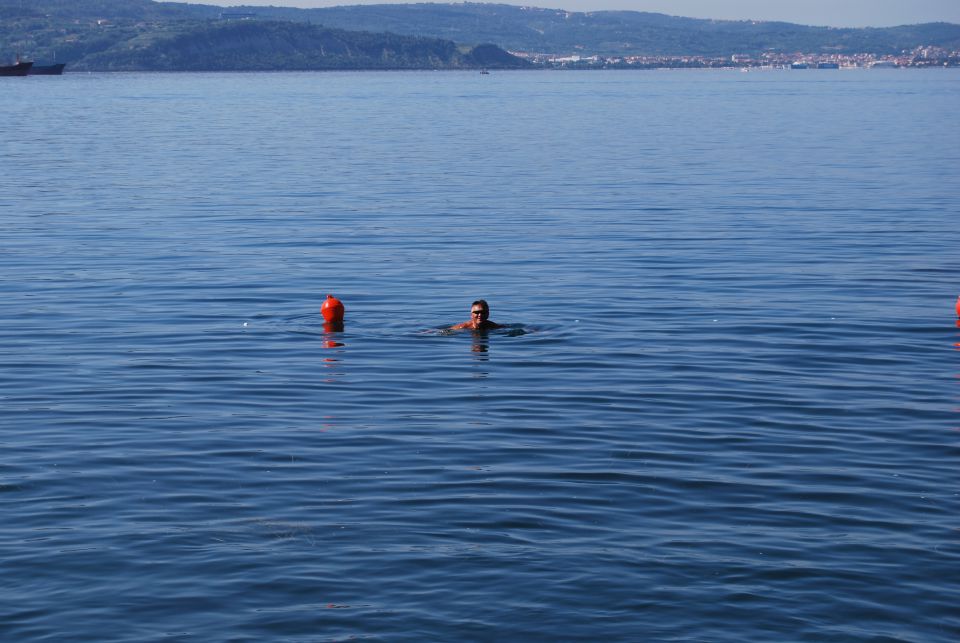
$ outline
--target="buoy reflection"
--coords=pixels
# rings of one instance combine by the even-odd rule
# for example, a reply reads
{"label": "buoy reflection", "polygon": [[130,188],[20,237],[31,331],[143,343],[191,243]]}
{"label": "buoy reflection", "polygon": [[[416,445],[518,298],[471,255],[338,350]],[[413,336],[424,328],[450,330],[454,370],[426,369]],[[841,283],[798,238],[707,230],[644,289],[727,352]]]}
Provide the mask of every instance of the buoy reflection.
{"label": "buoy reflection", "polygon": [[323,335],[321,341],[321,347],[325,349],[332,349],[336,351],[334,356],[330,356],[322,358],[323,366],[329,369],[337,369],[328,373],[329,377],[323,381],[329,383],[333,383],[344,374],[341,369],[342,367],[342,362],[339,356],[345,351],[342,350],[346,345],[338,335],[344,331],[344,324],[342,320],[334,320],[323,323]]}
{"label": "buoy reflection", "polygon": [[344,330],[344,325],[343,321],[332,321],[323,323],[324,335],[324,339],[321,344],[325,348],[335,348],[344,346],[345,344],[330,336],[334,333],[342,333]]}

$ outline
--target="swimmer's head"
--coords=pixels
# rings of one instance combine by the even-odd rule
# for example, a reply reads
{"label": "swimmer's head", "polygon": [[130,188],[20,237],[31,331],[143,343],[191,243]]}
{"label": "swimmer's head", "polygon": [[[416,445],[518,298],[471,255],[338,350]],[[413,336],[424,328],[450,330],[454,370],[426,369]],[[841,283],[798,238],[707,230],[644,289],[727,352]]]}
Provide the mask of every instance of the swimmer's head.
{"label": "swimmer's head", "polygon": [[489,317],[490,312],[488,303],[482,299],[474,301],[471,305],[471,318],[475,320],[486,321]]}

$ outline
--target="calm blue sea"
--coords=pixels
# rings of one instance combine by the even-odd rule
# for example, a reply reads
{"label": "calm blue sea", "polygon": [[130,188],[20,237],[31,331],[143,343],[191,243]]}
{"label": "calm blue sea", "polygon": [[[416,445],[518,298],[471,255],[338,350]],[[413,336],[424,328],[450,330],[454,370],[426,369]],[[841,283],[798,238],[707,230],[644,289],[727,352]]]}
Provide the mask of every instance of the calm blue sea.
{"label": "calm blue sea", "polygon": [[[960,70],[456,73],[92,74],[0,79],[0,163],[0,639],[12,641],[870,641],[954,642],[960,638],[960,332],[953,307],[960,292]],[[505,329],[482,335],[437,330],[467,318],[471,302],[482,296]],[[347,306],[344,332],[325,332],[318,307],[330,292]]]}

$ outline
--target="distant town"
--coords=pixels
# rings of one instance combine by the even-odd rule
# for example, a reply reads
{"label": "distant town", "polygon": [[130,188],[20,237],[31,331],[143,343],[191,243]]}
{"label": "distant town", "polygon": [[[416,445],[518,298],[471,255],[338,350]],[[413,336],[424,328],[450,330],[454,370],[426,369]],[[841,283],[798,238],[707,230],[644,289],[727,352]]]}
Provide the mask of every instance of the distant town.
{"label": "distant town", "polygon": [[896,55],[877,55],[869,53],[853,54],[818,54],[796,53],[790,54],[769,52],[758,56],[744,55],[734,55],[727,57],[687,56],[600,56],[562,55],[516,51],[509,52],[536,65],[559,68],[623,68],[646,69],[716,68],[807,69],[875,68],[931,68],[960,66],[960,50],[948,50],[938,47],[918,47],[913,50]]}
{"label": "distant town", "polygon": [[819,27],[757,21],[715,21],[641,12],[576,12],[473,2],[362,5],[304,9],[271,6],[227,9],[203,4],[117,0],[0,0],[0,66],[17,73],[22,61],[33,61],[35,70],[53,67],[70,71],[226,71],[392,69],[744,69],[944,68],[960,66],[960,24],[932,23],[885,28],[854,29]]}

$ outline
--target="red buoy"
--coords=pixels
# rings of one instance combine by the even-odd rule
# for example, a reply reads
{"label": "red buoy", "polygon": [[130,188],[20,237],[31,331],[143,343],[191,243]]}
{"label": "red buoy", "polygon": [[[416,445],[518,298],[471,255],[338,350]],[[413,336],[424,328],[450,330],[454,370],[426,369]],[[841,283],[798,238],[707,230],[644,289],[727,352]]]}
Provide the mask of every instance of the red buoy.
{"label": "red buoy", "polygon": [[336,298],[331,294],[328,294],[327,298],[323,303],[321,307],[321,313],[327,323],[343,322],[344,318],[344,307],[341,301]]}
{"label": "red buoy", "polygon": [[960,318],[960,297],[959,295],[957,300],[956,307],[956,312],[959,320]]}

